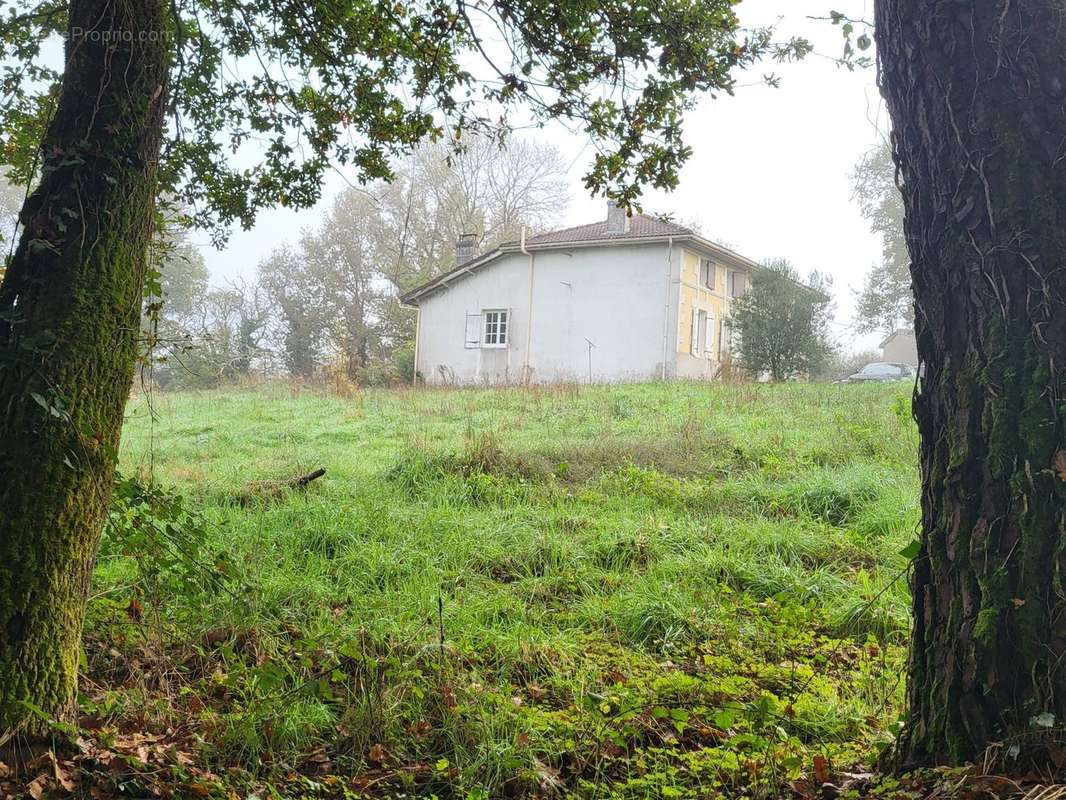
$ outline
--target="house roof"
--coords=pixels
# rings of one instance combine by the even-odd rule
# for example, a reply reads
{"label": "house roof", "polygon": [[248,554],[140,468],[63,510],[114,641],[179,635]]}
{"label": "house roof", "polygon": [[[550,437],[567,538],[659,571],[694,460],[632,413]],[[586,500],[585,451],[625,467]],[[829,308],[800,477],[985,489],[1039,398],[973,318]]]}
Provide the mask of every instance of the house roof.
{"label": "house roof", "polygon": [[909,329],[897,329],[891,333],[880,343],[879,347],[883,348],[893,341],[896,338],[900,336],[909,336],[913,338],[915,335],[913,330]]}
{"label": "house roof", "polygon": [[573,243],[608,240],[618,240],[637,239],[652,236],[668,236],[695,235],[691,229],[644,214],[633,214],[629,220],[629,224],[624,232],[612,232],[608,221],[604,221],[552,231],[526,238],[526,245]]}
{"label": "house roof", "polygon": [[[606,220],[594,223],[557,230],[526,237],[524,243],[525,250],[534,252],[543,250],[606,246],[614,244],[630,244],[662,242],[672,240],[687,243],[715,257],[724,259],[749,269],[756,269],[760,265],[747,258],[701,237],[689,228],[648,215],[634,213],[629,219],[629,224],[624,232],[612,232]],[[523,243],[518,241],[505,243],[409,290],[399,297],[402,304],[415,304],[423,296],[487,265],[506,254],[522,251]]]}

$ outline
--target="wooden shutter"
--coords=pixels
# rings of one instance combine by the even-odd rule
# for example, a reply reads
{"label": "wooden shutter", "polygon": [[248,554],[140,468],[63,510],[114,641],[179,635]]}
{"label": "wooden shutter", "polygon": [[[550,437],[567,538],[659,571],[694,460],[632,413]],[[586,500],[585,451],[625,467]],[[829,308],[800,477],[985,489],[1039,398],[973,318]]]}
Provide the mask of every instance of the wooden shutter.
{"label": "wooden shutter", "polygon": [[696,309],[692,309],[691,316],[690,339],[690,353],[693,355],[698,355],[699,342],[698,341],[698,312]]}
{"label": "wooden shutter", "polygon": [[733,282],[731,295],[735,298],[741,297],[746,292],[746,274],[738,271],[732,273],[732,282]]}
{"label": "wooden shutter", "polygon": [[466,316],[464,349],[475,349],[480,348],[481,344],[482,330],[482,314],[479,312],[467,312]]}

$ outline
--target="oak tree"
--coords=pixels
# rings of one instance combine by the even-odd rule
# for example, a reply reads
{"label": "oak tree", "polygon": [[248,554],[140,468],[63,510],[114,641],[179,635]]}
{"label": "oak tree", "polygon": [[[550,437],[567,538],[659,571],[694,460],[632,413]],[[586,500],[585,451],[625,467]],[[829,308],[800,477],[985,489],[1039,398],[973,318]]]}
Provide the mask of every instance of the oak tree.
{"label": "oak tree", "polygon": [[898,751],[903,764],[953,763],[981,758],[993,742],[1020,759],[1041,759],[1042,731],[1066,721],[1066,359],[1066,35],[1066,6],[1059,0],[990,0],[980,3],[931,3],[920,0],[877,0],[875,27],[882,90],[891,116],[895,157],[900,173],[916,309],[917,346],[923,373],[913,403],[921,436],[922,536],[912,576],[914,622],[909,669],[909,720]]}

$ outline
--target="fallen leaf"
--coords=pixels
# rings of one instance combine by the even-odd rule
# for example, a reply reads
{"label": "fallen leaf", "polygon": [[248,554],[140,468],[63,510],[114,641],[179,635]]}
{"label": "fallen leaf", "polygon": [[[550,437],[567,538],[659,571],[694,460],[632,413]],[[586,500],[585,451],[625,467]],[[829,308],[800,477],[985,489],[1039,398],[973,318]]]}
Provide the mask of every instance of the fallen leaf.
{"label": "fallen leaf", "polygon": [[385,760],[387,754],[384,748],[380,743],[375,743],[370,749],[368,753],[368,760],[381,765]]}
{"label": "fallen leaf", "polygon": [[535,773],[539,781],[541,790],[547,793],[554,793],[560,789],[562,785],[559,770],[553,768],[537,759],[534,759],[534,766]]}
{"label": "fallen leaf", "polygon": [[1066,748],[1054,743],[1048,744],[1048,751],[1051,758],[1056,767],[1061,768],[1066,765]]}
{"label": "fallen leaf", "polygon": [[815,780],[818,785],[829,783],[830,777],[827,759],[823,756],[817,754],[813,759],[813,768]]}
{"label": "fallen leaf", "polygon": [[174,751],[174,759],[177,764],[181,766],[188,766],[193,765],[194,761],[191,755],[182,751]]}
{"label": "fallen leaf", "polygon": [[104,726],[105,722],[100,716],[93,714],[81,716],[78,721],[78,726],[85,730],[98,730]]}
{"label": "fallen leaf", "polygon": [[1066,481],[1066,450],[1058,450],[1053,457],[1053,466],[1060,480]]}
{"label": "fallen leaf", "polygon": [[26,786],[26,792],[35,800],[40,800],[43,796],[45,788],[45,783],[47,779],[45,776],[39,776]]}
{"label": "fallen leaf", "polygon": [[50,753],[52,762],[54,775],[56,780],[62,788],[69,793],[73,793],[76,788],[76,783],[71,776],[70,770],[74,768],[73,762],[68,761],[60,762],[56,759],[54,753]]}

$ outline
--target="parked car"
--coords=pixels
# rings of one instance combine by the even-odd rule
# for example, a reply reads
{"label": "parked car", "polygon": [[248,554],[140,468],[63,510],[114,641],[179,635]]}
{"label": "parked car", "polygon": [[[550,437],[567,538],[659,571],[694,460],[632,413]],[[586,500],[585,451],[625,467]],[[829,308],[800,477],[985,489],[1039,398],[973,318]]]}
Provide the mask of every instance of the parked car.
{"label": "parked car", "polygon": [[915,374],[914,368],[906,364],[899,363],[875,362],[866,365],[858,372],[848,376],[845,380],[850,383],[875,382],[883,382],[913,379]]}

